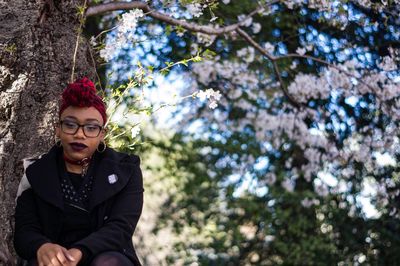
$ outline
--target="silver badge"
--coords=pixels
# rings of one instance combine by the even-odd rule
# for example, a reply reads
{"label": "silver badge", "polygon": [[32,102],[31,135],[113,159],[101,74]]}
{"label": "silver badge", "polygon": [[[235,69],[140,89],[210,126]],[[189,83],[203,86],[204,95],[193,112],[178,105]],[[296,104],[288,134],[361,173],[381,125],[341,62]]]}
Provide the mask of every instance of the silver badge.
{"label": "silver badge", "polygon": [[108,180],[110,184],[113,184],[117,182],[118,178],[118,176],[114,174],[112,174],[108,176]]}

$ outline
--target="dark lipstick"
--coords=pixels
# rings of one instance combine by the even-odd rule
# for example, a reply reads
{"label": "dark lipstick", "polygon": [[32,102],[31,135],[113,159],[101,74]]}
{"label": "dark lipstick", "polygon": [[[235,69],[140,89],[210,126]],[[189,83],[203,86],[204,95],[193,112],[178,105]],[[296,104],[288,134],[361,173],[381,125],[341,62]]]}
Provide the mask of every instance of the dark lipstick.
{"label": "dark lipstick", "polygon": [[82,143],[74,142],[69,144],[74,151],[81,151],[85,149],[86,147],[87,149],[87,145],[86,145]]}

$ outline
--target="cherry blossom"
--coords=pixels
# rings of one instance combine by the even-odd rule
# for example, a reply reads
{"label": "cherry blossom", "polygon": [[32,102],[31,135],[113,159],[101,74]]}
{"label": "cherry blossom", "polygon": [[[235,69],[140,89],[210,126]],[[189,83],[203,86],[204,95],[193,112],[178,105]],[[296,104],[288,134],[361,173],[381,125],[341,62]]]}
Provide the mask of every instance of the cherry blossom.
{"label": "cherry blossom", "polygon": [[199,17],[203,14],[202,10],[203,12],[203,6],[199,3],[191,3],[193,4],[188,4],[186,7],[189,13],[193,15],[195,17]]}
{"label": "cherry blossom", "polygon": [[127,44],[129,40],[134,40],[134,35],[137,25],[139,19],[145,15],[141,9],[134,9],[123,14],[121,19],[117,27],[116,37],[115,40],[106,42],[105,47],[100,51],[100,55],[106,62],[111,60],[115,55],[116,52],[123,46]]}

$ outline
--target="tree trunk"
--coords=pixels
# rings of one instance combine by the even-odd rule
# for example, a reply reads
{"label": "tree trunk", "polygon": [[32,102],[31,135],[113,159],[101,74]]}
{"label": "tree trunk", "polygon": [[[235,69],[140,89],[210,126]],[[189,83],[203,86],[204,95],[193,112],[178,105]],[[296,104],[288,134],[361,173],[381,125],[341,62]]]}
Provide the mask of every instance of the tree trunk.
{"label": "tree trunk", "polygon": [[[1,197],[0,206],[0,265],[15,265],[16,258],[12,243],[13,219],[16,192],[20,178],[23,174],[22,159],[47,151],[54,142],[54,126],[58,119],[58,101],[62,90],[70,80],[79,19],[77,9],[77,5],[83,5],[83,1],[73,0],[64,1],[56,0],[0,0],[0,193]],[[76,59],[76,77],[86,75],[94,78],[94,69],[86,43],[81,40]]]}

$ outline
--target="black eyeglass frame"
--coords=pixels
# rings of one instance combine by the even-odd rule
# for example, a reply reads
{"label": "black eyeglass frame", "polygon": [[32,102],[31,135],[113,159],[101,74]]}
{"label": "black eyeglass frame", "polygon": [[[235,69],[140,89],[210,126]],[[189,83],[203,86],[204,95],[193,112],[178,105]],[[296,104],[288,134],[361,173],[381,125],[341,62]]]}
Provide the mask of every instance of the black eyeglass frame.
{"label": "black eyeglass frame", "polygon": [[[104,128],[104,126],[97,125],[93,124],[80,124],[73,121],[59,120],[61,121],[59,121],[62,132],[69,135],[74,135],[78,132],[79,128],[81,128],[83,129],[83,133],[86,137],[91,138],[95,138],[99,136],[101,132]],[[88,136],[86,132],[85,126],[97,127],[98,128],[98,132],[96,136]],[[72,133],[73,132],[66,132],[63,126],[64,122],[65,124],[66,122],[75,124],[77,126],[76,130]]]}

